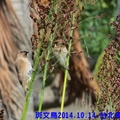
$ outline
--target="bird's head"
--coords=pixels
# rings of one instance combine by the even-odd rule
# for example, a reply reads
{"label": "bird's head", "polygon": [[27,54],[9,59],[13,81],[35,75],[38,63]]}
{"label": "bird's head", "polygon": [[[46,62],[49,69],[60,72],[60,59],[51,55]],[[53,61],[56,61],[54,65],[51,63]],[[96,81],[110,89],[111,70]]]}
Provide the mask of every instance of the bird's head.
{"label": "bird's head", "polygon": [[26,50],[21,50],[18,54],[17,56],[26,57],[28,56],[26,55],[30,52]]}

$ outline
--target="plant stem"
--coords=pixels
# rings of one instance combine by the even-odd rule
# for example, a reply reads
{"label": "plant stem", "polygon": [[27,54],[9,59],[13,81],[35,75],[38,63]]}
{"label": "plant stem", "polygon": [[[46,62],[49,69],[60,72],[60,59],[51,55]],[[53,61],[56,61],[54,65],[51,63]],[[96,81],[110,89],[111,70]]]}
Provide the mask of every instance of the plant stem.
{"label": "plant stem", "polygon": [[39,60],[40,54],[42,43],[41,43],[36,57],[34,67],[33,66],[34,70],[32,74],[31,80],[30,81],[29,90],[26,96],[26,100],[25,101],[23,110],[22,115],[22,116],[21,120],[26,120],[26,117],[29,103],[31,94],[32,93],[32,89],[34,80],[37,73],[38,66],[39,64]]}
{"label": "plant stem", "polygon": [[[54,35],[51,31],[50,36],[50,41],[49,39],[50,42],[48,46],[48,48],[46,60],[47,61],[44,68],[43,80],[42,84],[42,88],[40,96],[40,100],[39,107],[38,111],[41,112],[42,108],[42,106],[44,94],[45,82],[47,78],[47,72],[49,63],[48,62],[50,58],[51,47],[52,47],[54,37],[53,39],[53,35]],[[56,0],[51,1],[53,2],[51,7],[50,10],[47,21],[50,21],[54,19],[52,15],[53,15],[54,7],[56,3],[57,5]],[[53,24],[57,24],[56,23],[52,23],[52,28],[53,26]],[[37,119],[40,120],[40,118]]]}
{"label": "plant stem", "polygon": [[[61,109],[60,110],[62,114],[63,111],[64,103],[65,99],[65,95],[66,91],[67,82],[68,70],[65,70],[64,82],[63,89],[62,98],[61,105]],[[71,47],[72,43],[72,39],[71,41],[70,39],[68,52],[70,52]],[[69,66],[69,61],[70,57],[69,56],[67,57],[66,66]],[[62,120],[62,118],[59,119]],[[71,34],[73,33],[72,31]]]}
{"label": "plant stem", "polygon": [[97,17],[93,16],[95,17],[90,17],[85,19],[78,24],[80,24],[88,20],[95,19]]}
{"label": "plant stem", "polygon": [[[63,111],[65,98],[66,89],[67,83],[68,70],[65,70],[64,82],[63,89],[62,98],[60,111],[62,114]],[[73,35],[73,28],[70,32],[70,39],[68,49],[68,53],[70,53],[72,44],[72,39],[71,39]],[[66,64],[67,68],[69,66],[69,62],[70,56],[67,56]],[[75,20],[75,12],[72,17],[72,26],[74,24]],[[62,117],[59,119],[62,120]],[[77,2],[77,0],[76,0],[76,4]]]}
{"label": "plant stem", "polygon": [[[42,105],[44,94],[45,83],[47,76],[47,70],[49,63],[48,65],[48,61],[50,56],[50,51],[52,44],[53,39],[53,35],[51,33],[50,38],[50,43],[48,47],[49,47],[48,50],[47,56],[46,59],[47,63],[45,65],[43,79],[42,88],[40,96],[40,102],[38,111],[40,112],[42,109]],[[39,118],[39,120],[40,120],[40,119]]]}

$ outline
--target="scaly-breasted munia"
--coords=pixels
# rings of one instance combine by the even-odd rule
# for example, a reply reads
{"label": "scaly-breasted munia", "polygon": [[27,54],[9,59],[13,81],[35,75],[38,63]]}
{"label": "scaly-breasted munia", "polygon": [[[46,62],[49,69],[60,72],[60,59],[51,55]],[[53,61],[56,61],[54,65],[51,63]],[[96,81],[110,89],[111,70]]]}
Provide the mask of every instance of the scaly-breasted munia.
{"label": "scaly-breasted munia", "polygon": [[31,78],[32,72],[32,66],[27,56],[27,53],[28,55],[29,51],[23,51],[21,50],[17,55],[17,57],[15,63],[15,67],[17,72],[18,78],[19,81],[21,85],[22,85],[25,92],[25,95],[28,89],[29,82]]}
{"label": "scaly-breasted munia", "polygon": [[[58,64],[57,64],[62,71],[65,72],[66,68],[68,70],[70,69],[66,66],[66,60],[68,53],[67,48],[64,46],[56,46],[56,44],[54,48],[52,48],[53,59],[56,63],[57,60]],[[68,76],[67,75],[68,80],[71,80],[71,77],[68,71]]]}

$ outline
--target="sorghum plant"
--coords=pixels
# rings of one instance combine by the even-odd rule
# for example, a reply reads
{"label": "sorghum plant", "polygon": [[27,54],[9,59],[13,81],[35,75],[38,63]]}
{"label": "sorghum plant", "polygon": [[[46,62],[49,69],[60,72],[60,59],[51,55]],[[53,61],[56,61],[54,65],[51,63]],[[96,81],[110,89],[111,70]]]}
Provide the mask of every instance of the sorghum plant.
{"label": "sorghum plant", "polygon": [[115,27],[114,28],[117,34],[116,37],[116,41],[112,39],[111,35],[108,36],[111,41],[106,49],[104,50],[105,52],[101,66],[100,70],[98,74],[99,82],[99,84],[101,91],[98,101],[96,106],[99,112],[105,111],[108,112],[116,112],[120,111],[120,26],[119,19],[120,15],[118,16],[117,16],[115,21],[109,24]]}
{"label": "sorghum plant", "polygon": [[[65,62],[66,67],[68,67],[69,63],[69,56],[71,52],[70,50],[71,50],[73,36],[73,32],[77,27],[76,23],[75,25],[75,20],[79,18],[79,15],[76,9],[78,3],[72,0],[53,0],[46,2],[49,4],[44,4],[44,1],[42,0],[33,0],[35,1],[31,1],[30,5],[31,9],[31,13],[30,16],[33,20],[35,24],[36,28],[36,33],[32,35],[31,40],[33,53],[32,51],[32,58],[34,62],[34,71],[32,75],[32,77],[29,88],[29,91],[26,97],[26,103],[25,103],[23,112],[22,119],[23,120],[26,118],[27,108],[28,110],[29,99],[32,91],[32,87],[34,80],[36,74],[38,70],[43,72],[43,79],[42,88],[41,92],[39,110],[37,111],[41,111],[42,107],[42,101],[44,94],[44,89],[46,80],[49,76],[50,73],[53,72],[53,71],[56,66],[56,65],[60,67],[59,65],[60,59],[54,61],[55,57],[58,58],[53,54],[57,47],[58,49],[59,47],[58,56],[61,55],[62,47],[66,47],[66,48],[68,52],[64,54],[67,54],[67,58]],[[65,73],[65,83],[66,81],[68,72],[66,68]],[[72,51],[72,53],[75,53],[78,54],[82,52],[78,51]],[[64,90],[64,91],[62,103],[64,103],[65,89]]]}
{"label": "sorghum plant", "polygon": [[1,109],[0,112],[0,120],[4,120],[4,109]]}

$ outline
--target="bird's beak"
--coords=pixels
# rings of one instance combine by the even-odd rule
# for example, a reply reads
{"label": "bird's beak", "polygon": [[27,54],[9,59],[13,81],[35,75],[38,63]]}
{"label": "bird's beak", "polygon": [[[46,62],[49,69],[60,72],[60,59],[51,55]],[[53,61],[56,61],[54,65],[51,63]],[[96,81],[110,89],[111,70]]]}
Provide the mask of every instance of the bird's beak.
{"label": "bird's beak", "polygon": [[25,55],[27,55],[29,52],[30,51],[25,51]]}

